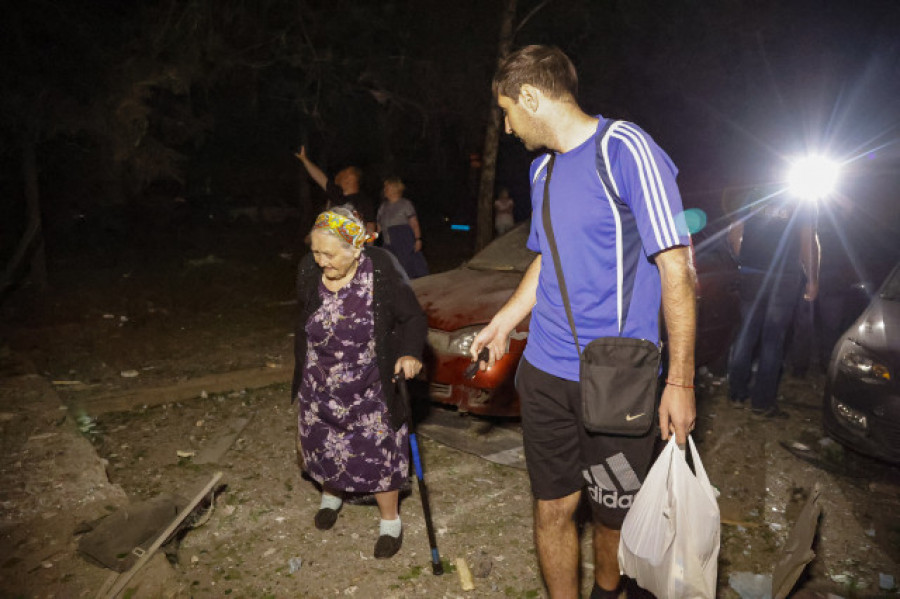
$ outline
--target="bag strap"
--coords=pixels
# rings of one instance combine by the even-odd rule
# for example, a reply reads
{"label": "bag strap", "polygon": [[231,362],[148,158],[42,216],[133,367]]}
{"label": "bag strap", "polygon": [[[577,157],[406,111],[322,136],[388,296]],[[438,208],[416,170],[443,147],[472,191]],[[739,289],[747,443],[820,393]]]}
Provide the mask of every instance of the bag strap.
{"label": "bag strap", "polygon": [[581,351],[578,339],[571,307],[568,296],[561,264],[559,257],[551,222],[549,203],[549,186],[556,156],[556,153],[551,153],[549,161],[547,165],[547,172],[544,184],[544,191],[542,207],[542,219],[545,235],[549,244],[561,294],[564,304],[568,320],[580,361],[581,357]]}

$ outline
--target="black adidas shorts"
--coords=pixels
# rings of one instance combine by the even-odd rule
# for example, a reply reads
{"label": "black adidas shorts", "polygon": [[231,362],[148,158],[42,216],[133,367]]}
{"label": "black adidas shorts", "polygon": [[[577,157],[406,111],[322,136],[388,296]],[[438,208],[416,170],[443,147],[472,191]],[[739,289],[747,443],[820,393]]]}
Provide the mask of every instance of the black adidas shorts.
{"label": "black adidas shorts", "polygon": [[583,426],[579,383],[551,375],[533,366],[523,358],[520,362],[516,376],[516,389],[520,398],[526,463],[534,498],[547,500],[560,498],[586,488],[594,519],[609,528],[620,529],[625,516],[656,455],[659,436],[658,427],[652,427],[650,432],[642,437],[609,436],[589,433]]}

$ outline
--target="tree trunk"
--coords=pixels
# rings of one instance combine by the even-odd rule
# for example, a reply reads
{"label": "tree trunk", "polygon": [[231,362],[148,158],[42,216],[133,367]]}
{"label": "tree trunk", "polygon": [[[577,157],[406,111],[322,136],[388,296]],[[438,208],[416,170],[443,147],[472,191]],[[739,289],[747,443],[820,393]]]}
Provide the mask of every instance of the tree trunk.
{"label": "tree trunk", "polygon": [[40,205],[39,184],[36,151],[37,135],[32,131],[28,131],[24,137],[23,144],[23,170],[28,223],[26,230],[35,232],[32,244],[30,273],[33,284],[40,290],[46,290],[48,283],[45,246]]}
{"label": "tree trunk", "polygon": [[[482,167],[477,210],[477,219],[476,252],[488,244],[493,236],[493,202],[497,157],[501,124],[500,111],[491,100],[490,109],[482,156]],[[501,19],[498,54],[498,63],[509,53],[513,40],[517,0],[505,0],[505,5]]]}

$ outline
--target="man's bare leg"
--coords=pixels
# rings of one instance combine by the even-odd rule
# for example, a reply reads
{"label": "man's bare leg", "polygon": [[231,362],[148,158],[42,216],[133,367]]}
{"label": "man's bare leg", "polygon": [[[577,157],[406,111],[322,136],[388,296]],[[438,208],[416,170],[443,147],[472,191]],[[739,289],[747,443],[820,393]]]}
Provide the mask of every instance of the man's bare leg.
{"label": "man's bare leg", "polygon": [[579,597],[578,579],[579,557],[579,548],[577,528],[573,517],[579,502],[581,490],[567,496],[553,500],[536,500],[534,514],[534,531],[540,566],[551,599],[575,599]]}
{"label": "man's bare leg", "polygon": [[620,531],[608,528],[598,522],[594,522],[593,529],[594,575],[595,582],[603,589],[609,591],[615,591],[619,584],[620,576],[617,556],[620,536]]}

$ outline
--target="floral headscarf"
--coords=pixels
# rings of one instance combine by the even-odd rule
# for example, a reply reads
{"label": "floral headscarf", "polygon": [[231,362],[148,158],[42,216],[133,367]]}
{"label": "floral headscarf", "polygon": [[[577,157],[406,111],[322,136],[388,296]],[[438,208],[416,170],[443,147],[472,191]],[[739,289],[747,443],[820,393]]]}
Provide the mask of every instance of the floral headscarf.
{"label": "floral headscarf", "polygon": [[313,229],[327,228],[334,232],[349,244],[358,249],[362,248],[367,239],[367,233],[365,227],[358,222],[352,219],[332,211],[325,211],[318,216],[315,222]]}

